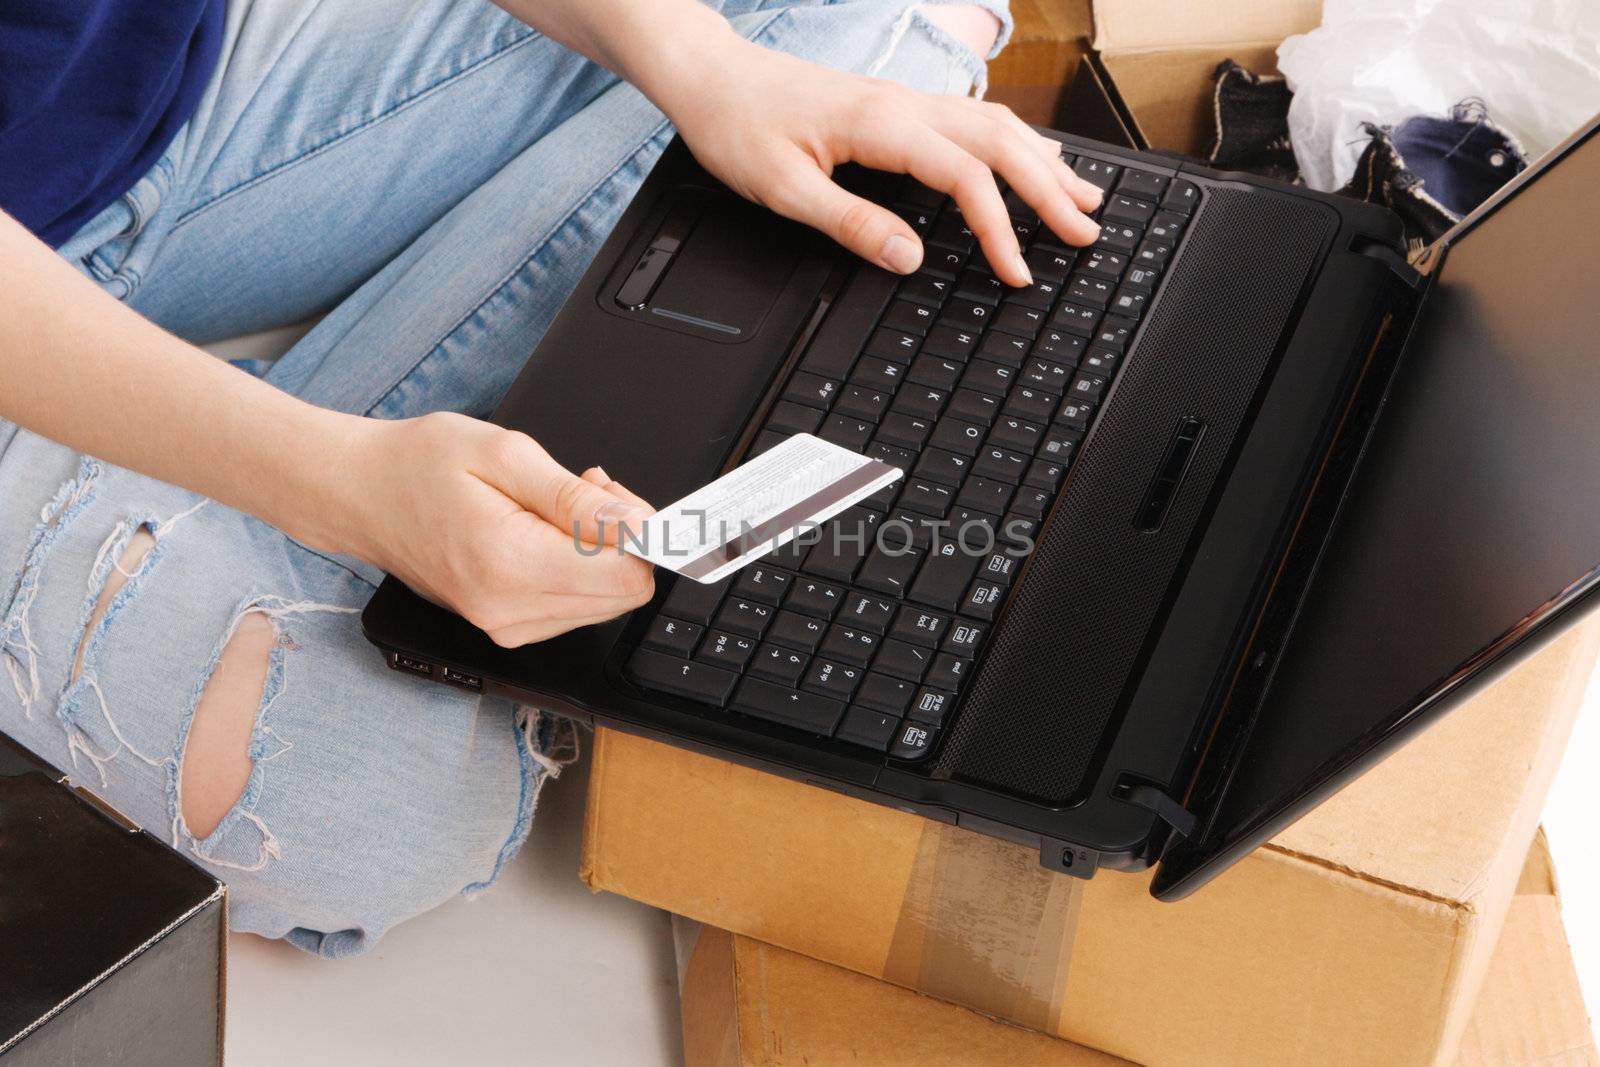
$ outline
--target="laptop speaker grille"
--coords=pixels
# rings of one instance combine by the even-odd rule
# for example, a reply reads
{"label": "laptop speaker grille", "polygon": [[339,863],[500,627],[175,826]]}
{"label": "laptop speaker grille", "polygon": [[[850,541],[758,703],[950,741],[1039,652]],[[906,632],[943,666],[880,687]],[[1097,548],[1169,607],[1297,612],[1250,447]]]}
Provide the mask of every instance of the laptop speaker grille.
{"label": "laptop speaker grille", "polygon": [[[1053,806],[1069,804],[1082,793],[1137,668],[1207,504],[1294,315],[1301,293],[1338,223],[1335,212],[1312,201],[1259,190],[1212,187],[1133,354],[1026,569],[933,772]],[[1138,530],[1134,521],[1179,420],[1189,417],[1205,420],[1207,430],[1193,453],[1189,470],[1158,529]]]}

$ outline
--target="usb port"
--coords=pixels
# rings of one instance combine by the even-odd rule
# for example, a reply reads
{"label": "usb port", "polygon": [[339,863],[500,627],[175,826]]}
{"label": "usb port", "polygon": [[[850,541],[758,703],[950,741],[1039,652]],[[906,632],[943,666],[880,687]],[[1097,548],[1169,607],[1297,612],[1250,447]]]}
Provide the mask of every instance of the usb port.
{"label": "usb port", "polygon": [[445,666],[441,675],[444,680],[453,684],[467,688],[477,690],[482,690],[482,681],[480,677],[464,673]]}
{"label": "usb port", "polygon": [[428,663],[396,652],[391,658],[392,665],[395,669],[412,673],[431,678],[432,668]]}

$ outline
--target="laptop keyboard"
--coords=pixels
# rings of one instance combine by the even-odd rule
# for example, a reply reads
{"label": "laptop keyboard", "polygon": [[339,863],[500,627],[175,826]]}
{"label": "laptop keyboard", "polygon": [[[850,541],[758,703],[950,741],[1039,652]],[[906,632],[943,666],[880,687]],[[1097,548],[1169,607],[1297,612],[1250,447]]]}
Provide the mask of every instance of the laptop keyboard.
{"label": "laptop keyboard", "polygon": [[995,278],[952,199],[907,179],[892,207],[918,231],[927,246],[923,270],[900,281],[859,352],[812,345],[790,375],[749,453],[752,457],[795,433],[810,433],[903,469],[904,478],[831,521],[712,586],[677,577],[628,661],[627,674],[641,686],[907,760],[925,759],[946,722],[1013,582],[1112,384],[1199,198],[1196,185],[1174,175],[1066,154],[1068,164],[1103,191],[1100,241],[1085,250],[1063,245],[1012,190],[1003,193],[1035,283],[1015,290]]}

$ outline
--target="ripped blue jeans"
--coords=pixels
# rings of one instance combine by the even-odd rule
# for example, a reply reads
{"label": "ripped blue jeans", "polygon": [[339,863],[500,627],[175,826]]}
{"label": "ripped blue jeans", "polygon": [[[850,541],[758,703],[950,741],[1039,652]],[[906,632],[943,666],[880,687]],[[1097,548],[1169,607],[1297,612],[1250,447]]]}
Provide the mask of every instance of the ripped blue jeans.
{"label": "ripped blue jeans", "polygon": [[[564,730],[533,710],[419,683],[388,670],[359,632],[358,613],[382,575],[365,562],[316,552],[253,519],[179,489],[91,459],[0,421],[0,728],[229,883],[231,925],[331,957],[363,952],[392,925],[463,892],[486,888],[525,838],[539,789],[561,760]],[[153,171],[60,250],[111,294],[175,333],[201,343],[327,313],[285,357],[254,372],[315,404],[390,419],[443,409],[486,415],[508,386],[669,138],[670,126],[634,89],[479,0],[233,0],[219,69],[197,112]],[[722,6],[739,32],[770,46],[836,67],[877,73],[928,91],[963,93],[982,87],[983,62],[904,0],[729,1]],[[248,613],[264,615],[274,634],[248,752],[250,776],[238,801],[202,840],[184,825],[179,776],[194,711],[229,638]],[[140,529],[155,543],[104,605],[100,595]],[[1000,16],[1007,36],[1004,0],[980,0]]]}

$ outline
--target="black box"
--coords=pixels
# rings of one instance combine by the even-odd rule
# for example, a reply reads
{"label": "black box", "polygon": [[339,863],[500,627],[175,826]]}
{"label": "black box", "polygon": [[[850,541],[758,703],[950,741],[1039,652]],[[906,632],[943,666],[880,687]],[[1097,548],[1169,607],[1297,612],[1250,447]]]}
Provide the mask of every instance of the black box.
{"label": "black box", "polygon": [[114,1064],[118,1067],[213,1065],[221,1063],[226,920],[225,886],[84,792],[70,787],[61,773],[0,734],[0,1067]]}

